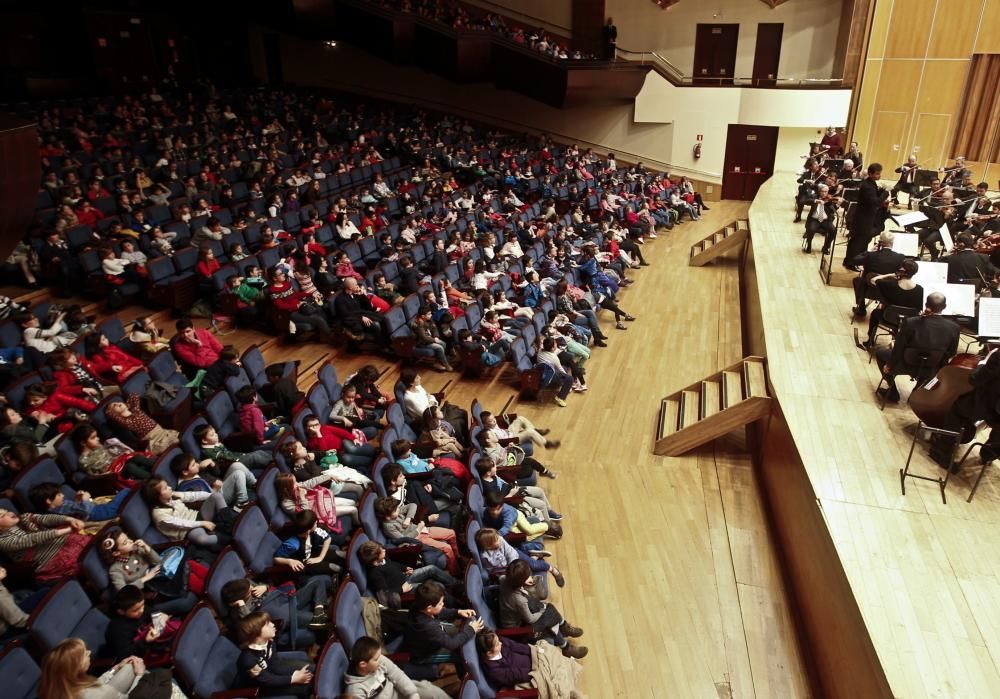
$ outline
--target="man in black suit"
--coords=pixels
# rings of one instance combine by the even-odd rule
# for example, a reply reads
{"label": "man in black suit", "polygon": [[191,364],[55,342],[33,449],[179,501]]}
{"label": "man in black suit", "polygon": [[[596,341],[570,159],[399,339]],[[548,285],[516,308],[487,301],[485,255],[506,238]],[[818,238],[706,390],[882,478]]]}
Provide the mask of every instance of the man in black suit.
{"label": "man in black suit", "polygon": [[974,250],[975,244],[975,239],[970,233],[962,233],[956,239],[954,252],[944,258],[948,267],[947,281],[952,284],[973,282],[979,290],[983,285],[983,279],[991,280],[997,273],[988,256]]}
{"label": "man in black suit", "polygon": [[877,275],[888,274],[896,272],[904,260],[904,255],[892,249],[894,237],[893,232],[883,231],[880,235],[877,249],[873,251],[864,251],[848,261],[852,267],[861,267],[861,275],[852,280],[856,304],[853,310],[856,316],[866,316],[865,302],[866,296],[870,289],[873,293],[875,288],[870,285],[870,280]]}
{"label": "man in black suit", "polygon": [[[897,375],[913,375],[919,371],[922,378],[932,377],[957,351],[960,333],[960,327],[956,322],[941,315],[946,306],[946,298],[941,292],[933,292],[927,296],[924,312],[919,316],[905,319],[902,323],[892,348],[880,348],[876,353],[876,360],[889,385],[887,389],[879,389],[880,393],[884,392],[887,402],[898,402],[900,397],[894,380]],[[905,363],[905,352],[909,349],[944,352],[941,363],[935,366],[922,366]]]}
{"label": "man in black suit", "polygon": [[851,261],[866,250],[872,237],[883,228],[884,222],[879,215],[884,203],[888,198],[888,191],[878,189],[878,184],[882,171],[882,166],[878,163],[874,163],[868,167],[868,176],[860,183],[858,199],[852,223],[845,258],[843,263],[845,267],[852,268]]}
{"label": "man in black suit", "polygon": [[604,42],[605,58],[612,61],[616,59],[617,28],[613,21],[613,17],[608,17],[605,24],[602,28],[602,33]]}
{"label": "man in black suit", "polygon": [[373,307],[365,291],[354,278],[345,278],[344,287],[332,300],[332,313],[340,322],[348,338],[353,342],[361,342],[367,337],[386,347],[389,345],[389,338],[382,320],[382,316]]}

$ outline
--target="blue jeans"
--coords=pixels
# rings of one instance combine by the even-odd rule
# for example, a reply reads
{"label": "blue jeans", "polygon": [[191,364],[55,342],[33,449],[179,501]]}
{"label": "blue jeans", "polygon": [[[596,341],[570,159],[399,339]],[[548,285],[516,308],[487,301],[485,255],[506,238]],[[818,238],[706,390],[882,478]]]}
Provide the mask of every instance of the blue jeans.
{"label": "blue jeans", "polygon": [[264,441],[269,441],[273,439],[280,433],[284,426],[275,424],[271,424],[266,427],[264,434]]}
{"label": "blue jeans", "polygon": [[116,517],[125,499],[132,493],[130,489],[124,489],[116,494],[112,500],[108,503],[95,505],[87,519],[90,521],[102,521],[112,519]]}
{"label": "blue jeans", "polygon": [[563,372],[556,372],[548,387],[556,387],[558,392],[558,397],[564,400],[570,393],[574,380],[571,374]]}
{"label": "blue jeans", "polygon": [[414,587],[428,580],[434,580],[446,586],[450,586],[457,582],[455,578],[445,571],[438,567],[433,565],[426,565],[416,569],[406,580]]}
{"label": "blue jeans", "polygon": [[533,573],[547,573],[551,568],[550,564],[542,559],[538,559],[530,556],[522,550],[517,551],[519,558],[527,562],[530,568]]}
{"label": "blue jeans", "polygon": [[[342,443],[342,448],[338,456],[340,462],[349,467],[359,469],[368,469],[372,464],[377,453],[374,447],[370,443],[362,444],[358,444],[351,440],[344,440]],[[364,471],[364,475],[371,475]]]}
{"label": "blue jeans", "polygon": [[190,591],[184,596],[172,599],[167,599],[156,602],[153,606],[153,610],[166,613],[172,616],[182,617],[188,613],[199,601],[197,595]]}
{"label": "blue jeans", "polygon": [[241,462],[235,462],[228,468],[223,481],[222,490],[223,498],[229,506],[246,504],[249,500],[248,488],[255,487],[257,480],[252,471]]}

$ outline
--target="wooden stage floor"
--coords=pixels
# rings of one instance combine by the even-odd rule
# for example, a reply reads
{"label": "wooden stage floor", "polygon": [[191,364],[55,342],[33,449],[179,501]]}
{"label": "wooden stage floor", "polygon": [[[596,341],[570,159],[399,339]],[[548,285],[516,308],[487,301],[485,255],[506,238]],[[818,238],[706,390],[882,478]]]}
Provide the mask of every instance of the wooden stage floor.
{"label": "wooden stage floor", "polygon": [[[971,456],[962,472],[950,480],[945,505],[935,483],[908,480],[906,496],[901,495],[899,480],[916,420],[905,401],[912,385],[907,379],[898,381],[904,401],[881,412],[873,392],[879,380],[878,368],[853,344],[852,328],[866,332],[867,320],[852,321],[853,290],[824,286],[817,273],[819,256],[800,251],[801,224],[792,224],[793,175],[776,175],[762,187],[749,212],[771,383],[792,435],[881,664],[895,697],[996,698],[1000,694],[1000,559],[994,560],[993,545],[1000,543],[1000,472],[988,470],[972,503],[965,502],[980,466]],[[923,475],[945,475],[918,447],[913,470]]]}

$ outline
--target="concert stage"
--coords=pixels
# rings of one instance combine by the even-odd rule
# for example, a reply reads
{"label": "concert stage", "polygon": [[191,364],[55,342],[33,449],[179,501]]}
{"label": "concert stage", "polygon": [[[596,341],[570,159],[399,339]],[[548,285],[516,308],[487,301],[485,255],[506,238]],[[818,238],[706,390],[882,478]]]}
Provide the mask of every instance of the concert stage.
{"label": "concert stage", "polygon": [[[778,174],[762,186],[749,212],[751,239],[741,272],[745,352],[767,356],[772,393],[778,404],[767,424],[758,422],[759,472],[818,677],[828,696],[861,699],[876,697],[994,698],[1000,696],[1000,560],[992,546],[1000,543],[1000,471],[988,469],[972,503],[965,502],[980,468],[975,454],[948,484],[946,505],[936,484],[908,479],[905,496],[900,493],[900,476],[917,420],[905,403],[913,383],[902,377],[898,382],[904,401],[880,411],[874,392],[880,378],[876,365],[853,342],[853,327],[866,331],[868,321],[851,322],[852,290],[824,285],[817,271],[820,255],[801,252],[802,224],[793,224],[794,175]],[[920,475],[945,476],[918,446],[911,469]],[[840,265],[843,246],[834,263]]]}

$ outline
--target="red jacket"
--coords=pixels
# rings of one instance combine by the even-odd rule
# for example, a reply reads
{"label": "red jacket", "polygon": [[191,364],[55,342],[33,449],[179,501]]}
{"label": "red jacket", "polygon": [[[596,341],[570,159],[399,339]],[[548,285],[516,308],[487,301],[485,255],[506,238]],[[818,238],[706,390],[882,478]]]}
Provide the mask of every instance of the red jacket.
{"label": "red jacket", "polygon": [[196,336],[201,342],[201,346],[190,343],[179,337],[173,344],[173,352],[175,356],[181,363],[206,369],[218,360],[222,348],[221,344],[212,333],[205,329],[195,329]]}
{"label": "red jacket", "polygon": [[34,417],[41,413],[48,413],[54,416],[57,420],[63,417],[68,409],[72,408],[76,408],[88,413],[92,412],[96,407],[96,403],[92,401],[76,397],[64,392],[57,388],[40,406],[30,410],[26,415]]}
{"label": "red jacket", "polygon": [[[82,360],[84,367],[94,374],[110,383],[122,383],[136,370],[144,366],[142,361],[126,353],[115,345],[110,345],[90,358]],[[115,372],[111,367],[120,366],[121,372]]]}
{"label": "red jacket", "polygon": [[[53,371],[53,379],[57,385],[57,391],[65,395],[77,397],[84,397],[84,386],[80,384],[77,375],[70,370],[66,369]],[[94,377],[100,384],[100,377],[88,367],[86,361],[81,359],[81,365],[89,372],[94,375]]]}
{"label": "red jacket", "polygon": [[318,437],[312,436],[308,439],[307,446],[311,451],[341,451],[343,440],[353,440],[354,436],[349,430],[333,425],[321,425],[320,429],[322,437]]}
{"label": "red jacket", "polygon": [[214,259],[208,262],[204,261],[199,261],[196,266],[197,272],[203,278],[210,279],[215,272],[219,270],[221,266],[218,260]]}
{"label": "red jacket", "polygon": [[240,406],[239,413],[240,423],[242,431],[254,434],[257,444],[264,444],[265,428],[266,426],[263,414],[259,406],[253,403],[250,403]]}
{"label": "red jacket", "polygon": [[302,291],[295,291],[290,282],[286,281],[282,283],[274,283],[270,285],[269,290],[273,305],[277,308],[284,311],[293,312],[297,310],[302,302],[311,298]]}

